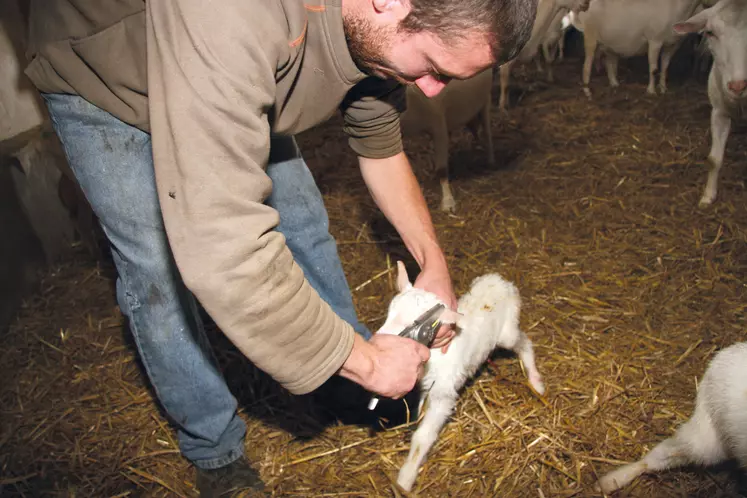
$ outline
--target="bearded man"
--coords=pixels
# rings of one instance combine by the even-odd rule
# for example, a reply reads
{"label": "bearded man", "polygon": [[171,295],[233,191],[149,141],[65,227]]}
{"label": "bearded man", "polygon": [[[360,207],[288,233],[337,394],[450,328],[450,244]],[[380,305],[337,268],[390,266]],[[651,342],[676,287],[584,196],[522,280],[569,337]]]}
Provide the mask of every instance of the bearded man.
{"label": "bearded man", "polygon": [[[327,120],[338,108],[365,182],[374,199],[422,270],[414,285],[432,291],[453,308],[456,302],[449,272],[420,189],[402,148],[399,124],[405,85],[417,85],[426,96],[436,96],[452,78],[465,79],[514,57],[529,39],[538,0],[148,0],[32,0],[29,12],[29,64],[25,72],[41,92],[69,162],[108,239],[117,271],[117,296],[153,389],[176,429],[181,452],[197,469],[197,486],[203,496],[217,496],[229,489],[262,489],[261,479],[244,456],[246,427],[212,353],[198,314],[197,300],[223,332],[250,361],[294,394],[310,393],[336,374],[379,396],[397,399],[413,389],[430,349],[406,338],[373,335],[358,321],[321,195],[292,136]],[[446,347],[454,331],[442,326],[432,347]]]}

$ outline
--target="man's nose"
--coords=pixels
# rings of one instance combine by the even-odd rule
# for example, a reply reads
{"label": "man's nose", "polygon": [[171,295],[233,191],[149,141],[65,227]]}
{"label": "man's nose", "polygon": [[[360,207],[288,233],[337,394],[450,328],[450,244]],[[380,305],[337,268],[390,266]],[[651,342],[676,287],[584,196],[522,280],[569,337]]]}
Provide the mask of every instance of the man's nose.
{"label": "man's nose", "polygon": [[426,75],[416,80],[415,83],[418,86],[425,96],[430,98],[435,96],[442,91],[448,82],[448,80],[441,79],[430,75]]}

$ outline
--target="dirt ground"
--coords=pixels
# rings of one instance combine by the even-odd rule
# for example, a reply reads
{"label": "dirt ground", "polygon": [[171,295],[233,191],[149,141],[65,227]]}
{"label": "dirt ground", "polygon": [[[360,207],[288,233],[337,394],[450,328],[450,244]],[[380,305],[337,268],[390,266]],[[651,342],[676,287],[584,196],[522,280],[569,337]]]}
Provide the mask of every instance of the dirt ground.
{"label": "dirt ground", "polygon": [[[634,61],[621,64],[621,88],[612,91],[601,73],[592,77],[593,100],[586,100],[580,88],[580,59],[571,57],[556,67],[556,84],[545,84],[532,65],[514,70],[509,114],[492,113],[497,168],[487,167],[484,152],[466,131],[454,134],[451,143],[452,184],[459,210],[453,216],[438,212],[439,187],[430,163],[431,146],[426,136],[405,141],[427,198],[459,294],[480,274],[497,271],[517,285],[523,297],[521,325],[534,342],[538,364],[549,390],[541,399],[530,390],[516,356],[498,353],[470,384],[417,480],[419,496],[592,497],[594,478],[619,463],[635,460],[690,416],[698,379],[716,350],[746,338],[747,277],[745,164],[747,145],[743,127],[732,129],[717,202],[707,210],[696,207],[706,178],[710,111],[703,80],[674,70],[667,95],[647,96],[645,64]],[[50,270],[0,343],[0,495],[5,496],[196,496],[193,468],[179,455],[174,433],[156,404],[116,306],[112,268],[107,261],[93,261],[81,248],[77,257]],[[383,420],[376,432],[363,424],[330,421],[305,397],[293,398],[247,362],[212,326],[211,338],[249,429],[246,449],[274,496],[399,496],[392,484],[408,449],[412,426]],[[361,318],[373,328],[380,325],[393,289],[386,262],[410,258],[369,197],[336,119],[300,137],[300,144],[324,194],[334,233]],[[643,477],[617,495],[633,497],[734,497],[736,476],[732,465],[713,469],[680,469]]]}

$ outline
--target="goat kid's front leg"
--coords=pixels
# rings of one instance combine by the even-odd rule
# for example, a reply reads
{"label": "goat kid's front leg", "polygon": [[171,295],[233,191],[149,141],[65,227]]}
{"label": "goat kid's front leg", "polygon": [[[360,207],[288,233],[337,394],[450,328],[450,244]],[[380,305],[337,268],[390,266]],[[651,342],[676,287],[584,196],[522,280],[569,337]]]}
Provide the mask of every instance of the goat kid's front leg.
{"label": "goat kid's front leg", "polygon": [[438,386],[434,386],[428,394],[428,399],[425,413],[420,423],[412,436],[410,450],[406,459],[398,474],[397,484],[408,492],[412,490],[420,468],[425,461],[428,453],[438,439],[438,435],[450,416],[456,404],[458,393],[452,389],[448,391],[441,390]]}
{"label": "goat kid's front leg", "polygon": [[707,207],[715,200],[717,193],[718,176],[723,163],[726,144],[730,132],[731,120],[728,114],[722,110],[714,107],[711,114],[711,132],[712,146],[707,161],[710,165],[710,169],[706,185],[701,199],[699,203],[699,207]]}

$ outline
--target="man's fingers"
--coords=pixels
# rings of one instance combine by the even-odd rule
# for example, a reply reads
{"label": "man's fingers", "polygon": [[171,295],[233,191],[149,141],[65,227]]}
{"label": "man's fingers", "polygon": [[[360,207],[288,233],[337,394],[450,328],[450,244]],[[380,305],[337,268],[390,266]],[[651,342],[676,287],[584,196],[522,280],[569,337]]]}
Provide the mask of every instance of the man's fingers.
{"label": "man's fingers", "polygon": [[447,345],[450,341],[450,336],[445,336],[447,337],[440,338],[434,341],[430,347],[432,349],[438,349],[442,347]]}
{"label": "man's fingers", "polygon": [[445,354],[447,353],[449,348],[451,344],[451,338],[452,340],[455,335],[455,332],[452,332],[450,336],[450,340],[446,345],[441,348],[442,353]]}
{"label": "man's fingers", "polygon": [[423,363],[427,362],[430,358],[430,349],[427,347],[419,343],[416,343],[417,347],[417,349],[416,350],[420,358],[422,363]]}
{"label": "man's fingers", "polygon": [[[430,347],[433,349],[438,349],[443,347],[448,348],[448,346],[457,333],[453,330],[448,330],[445,334],[437,336]],[[442,352],[446,353],[446,349],[442,349]]]}
{"label": "man's fingers", "polygon": [[436,336],[439,337],[443,337],[453,331],[453,325],[451,324],[441,324],[438,331],[437,332]]}
{"label": "man's fingers", "polygon": [[449,340],[453,331],[451,324],[442,324],[439,328],[434,338],[432,347],[437,347],[437,345],[441,345],[445,341]]}

